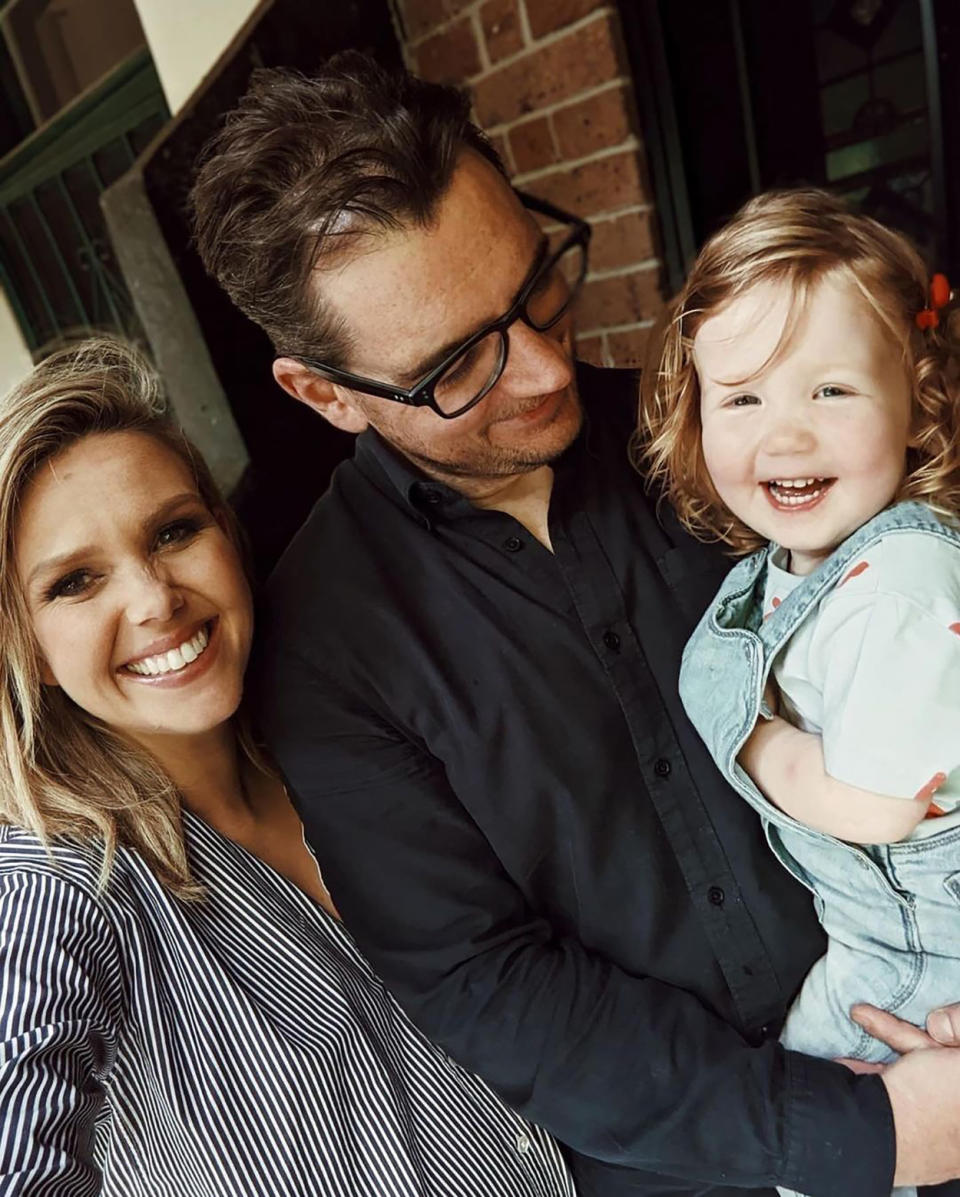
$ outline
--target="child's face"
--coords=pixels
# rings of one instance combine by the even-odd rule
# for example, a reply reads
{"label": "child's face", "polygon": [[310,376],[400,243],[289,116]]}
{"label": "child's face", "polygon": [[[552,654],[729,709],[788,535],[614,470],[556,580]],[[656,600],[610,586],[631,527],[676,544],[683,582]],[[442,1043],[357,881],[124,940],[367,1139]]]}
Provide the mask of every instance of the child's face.
{"label": "child's face", "polygon": [[880,323],[853,284],[829,275],[813,291],[786,350],[765,366],[777,346],[790,312],[791,292],[787,284],[760,283],[703,323],[694,339],[694,358],[701,389],[702,448],[709,475],[722,501],[744,524],[790,550],[792,572],[809,573],[843,540],[893,499],[903,478],[911,412],[911,384],[901,354],[901,345]]}

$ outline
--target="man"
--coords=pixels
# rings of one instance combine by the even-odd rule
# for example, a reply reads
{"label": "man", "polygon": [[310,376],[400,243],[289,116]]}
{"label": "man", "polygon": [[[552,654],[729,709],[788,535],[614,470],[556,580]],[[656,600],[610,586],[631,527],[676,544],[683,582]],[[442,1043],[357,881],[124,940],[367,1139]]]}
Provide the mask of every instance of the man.
{"label": "man", "polygon": [[767,852],[754,814],[723,785],[677,702],[679,653],[727,563],[683,534],[669,510],[658,511],[627,462],[637,380],[627,373],[574,367],[571,313],[587,237],[583,222],[514,194],[456,91],[387,76],[357,54],[334,61],[313,81],[281,72],[263,72],[208,152],[193,193],[198,244],[208,269],[274,340],[278,383],[337,427],[360,434],[356,449],[287,552],[271,581],[257,698],[268,739],[297,796],[306,829],[343,918],[381,974],[426,1033],[569,1146],[581,1193],[689,1193],[782,1185],[806,1193],[877,1197],[898,1184],[934,1182],[959,1173],[960,1057],[942,1049],[914,1053],[878,1077],[781,1050],[775,1030],[804,973],[823,947],[808,899]]}

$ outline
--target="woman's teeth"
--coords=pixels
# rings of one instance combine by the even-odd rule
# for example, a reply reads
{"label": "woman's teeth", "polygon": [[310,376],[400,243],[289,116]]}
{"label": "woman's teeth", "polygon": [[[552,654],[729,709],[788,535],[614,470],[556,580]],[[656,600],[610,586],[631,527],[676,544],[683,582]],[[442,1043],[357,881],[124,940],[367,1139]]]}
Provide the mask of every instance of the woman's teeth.
{"label": "woman's teeth", "polygon": [[779,504],[787,506],[799,506],[808,504],[821,496],[829,485],[829,480],[822,478],[808,478],[806,479],[782,479],[772,480],[766,483],[771,494]]}
{"label": "woman's teeth", "polygon": [[205,625],[192,638],[166,653],[144,658],[126,665],[125,668],[135,673],[145,676],[154,676],[178,671],[198,658],[205,650],[209,642],[209,633]]}

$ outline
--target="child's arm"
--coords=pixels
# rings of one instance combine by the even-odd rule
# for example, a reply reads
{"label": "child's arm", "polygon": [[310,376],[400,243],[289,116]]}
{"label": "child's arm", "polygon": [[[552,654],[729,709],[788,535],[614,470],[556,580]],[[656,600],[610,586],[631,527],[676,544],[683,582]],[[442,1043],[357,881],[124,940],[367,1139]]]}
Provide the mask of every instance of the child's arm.
{"label": "child's arm", "polygon": [[929,807],[932,795],[927,794],[908,800],[874,793],[833,779],[825,772],[822,744],[819,736],[799,730],[782,718],[777,716],[769,720],[760,719],[738,757],[739,763],[770,802],[805,825],[843,840],[860,843],[888,843],[906,838],[922,820]]}

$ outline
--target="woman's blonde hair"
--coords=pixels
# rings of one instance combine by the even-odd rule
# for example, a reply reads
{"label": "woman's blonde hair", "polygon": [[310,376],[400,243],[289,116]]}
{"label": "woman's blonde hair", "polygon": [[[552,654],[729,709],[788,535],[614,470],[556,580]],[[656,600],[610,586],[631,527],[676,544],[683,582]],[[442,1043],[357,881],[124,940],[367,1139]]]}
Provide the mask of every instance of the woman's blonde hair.
{"label": "woman's blonde hair", "polygon": [[753,551],[766,541],[731,514],[722,503],[708,476],[701,447],[700,389],[693,357],[694,339],[701,324],[758,283],[787,283],[794,295],[792,311],[771,360],[786,347],[814,288],[829,274],[854,285],[883,326],[901,346],[904,363],[913,382],[913,415],[905,476],[897,499],[921,499],[952,519],[960,512],[960,388],[958,384],[958,343],[944,314],[937,329],[919,330],[915,315],[928,306],[930,279],[921,258],[905,237],[868,217],[851,212],[838,198],[816,188],[765,193],[749,201],[702,249],[681,292],[667,307],[642,385],[639,428],[633,444],[633,461],[672,505],[687,528],[700,538],[725,541],[737,552]]}
{"label": "woman's blonde hair", "polygon": [[179,794],[169,776],[146,751],[76,705],[59,687],[41,684],[39,654],[16,565],[17,512],[25,489],[41,465],[90,434],[141,432],[156,439],[187,464],[206,507],[218,513],[239,548],[238,531],[206,464],[167,413],[156,374],[138,351],[118,340],[96,337],[59,351],[42,362],[0,404],[0,821],[26,828],[47,843],[54,835],[101,842],[104,850],[100,884],[106,884],[120,843],[137,851],[164,886],[183,898],[195,898],[202,892],[191,876],[185,851]]}

